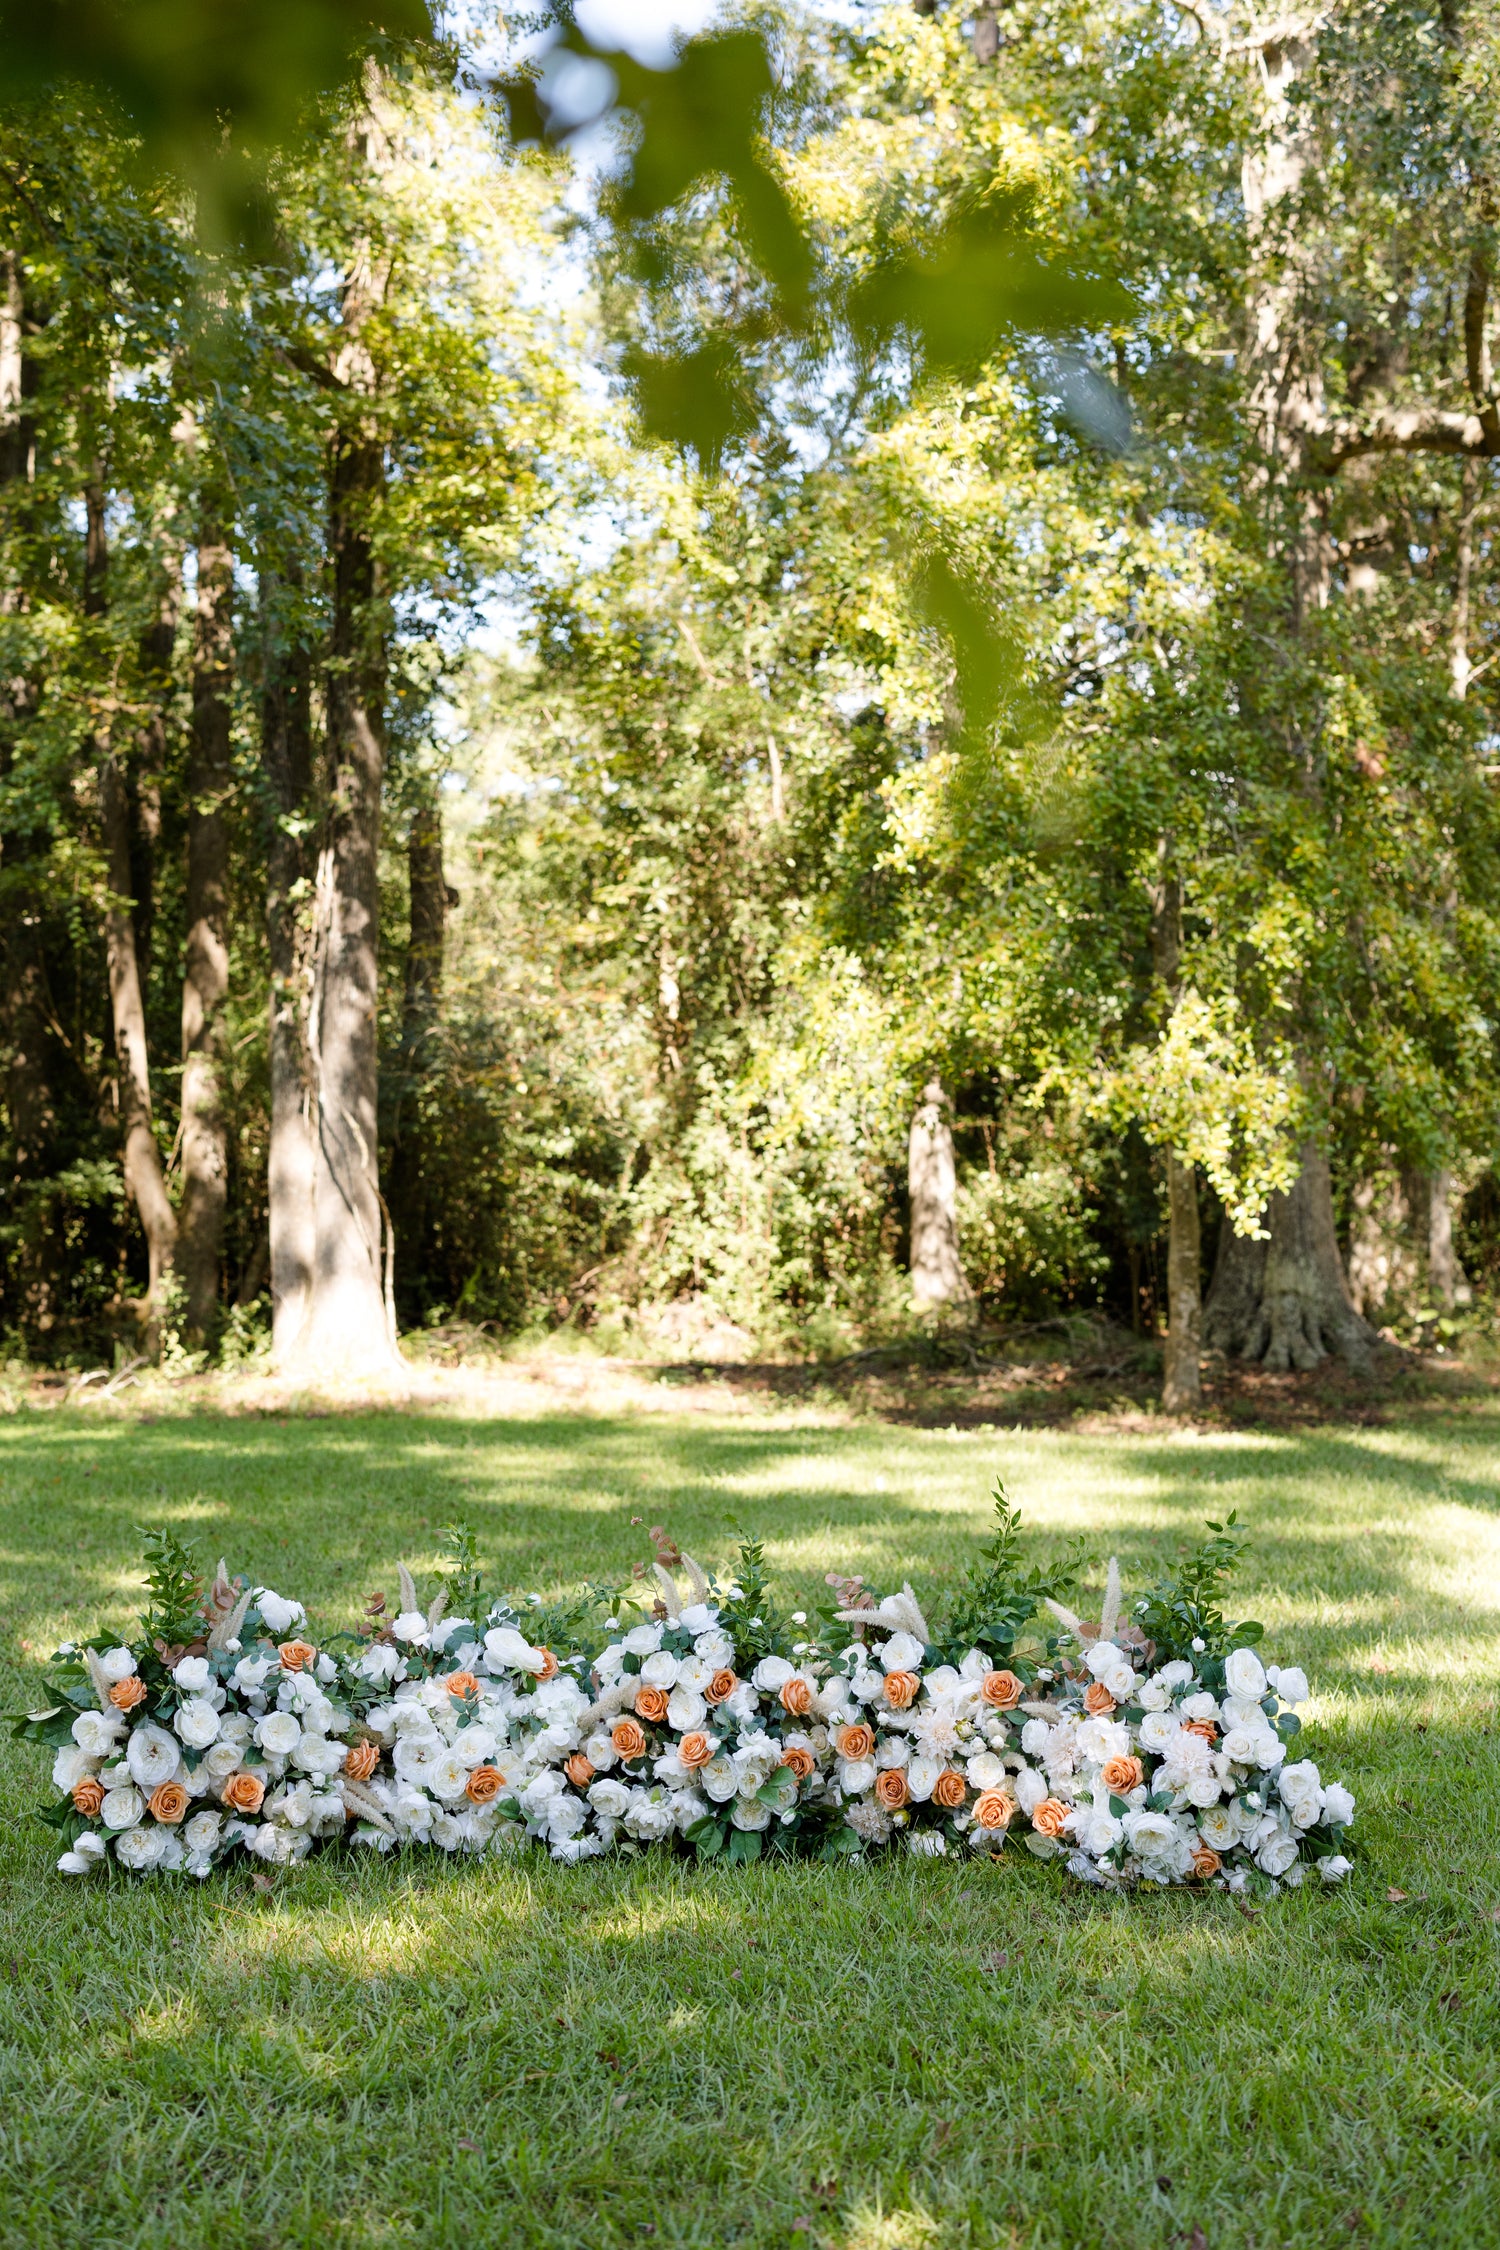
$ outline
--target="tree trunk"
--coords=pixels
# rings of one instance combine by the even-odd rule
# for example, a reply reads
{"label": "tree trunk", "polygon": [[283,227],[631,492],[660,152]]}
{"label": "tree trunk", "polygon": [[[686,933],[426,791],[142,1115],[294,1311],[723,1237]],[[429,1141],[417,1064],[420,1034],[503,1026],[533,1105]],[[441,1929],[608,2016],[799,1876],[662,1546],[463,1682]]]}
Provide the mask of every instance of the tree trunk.
{"label": "tree trunk", "polygon": [[217,1315],[229,1154],[221,1079],[224,1058],[224,1004],[228,993],[226,800],[231,786],[230,706],[233,654],[233,556],[212,511],[207,512],[199,539],[190,754],[185,963],[182,1003],[181,1193],[177,1263],[184,1284],[189,1338],[200,1346],[209,1340]]}
{"label": "tree trunk", "polygon": [[432,1038],[440,1010],[447,916],[451,897],[444,875],[441,807],[435,787],[425,783],[411,819],[407,843],[409,887],[409,929],[397,1088],[391,1132],[391,1209],[397,1237],[411,1250],[421,1245],[425,1233],[426,1201],[421,1130],[417,1107],[418,1084],[430,1066]]}
{"label": "tree trunk", "polygon": [[973,1299],[961,1266],[956,1211],[956,1173],[952,1133],[947,1114],[947,1098],[938,1079],[930,1080],[914,1113],[909,1135],[910,1269],[912,1301],[919,1310],[968,1305]]}
{"label": "tree trunk", "polygon": [[307,649],[281,615],[273,572],[263,565],[261,587],[267,637],[262,715],[262,759],[269,790],[271,822],[267,853],[266,925],[271,975],[269,1041],[271,1110],[268,1185],[273,1362],[282,1373],[293,1371],[310,1304],[316,1247],[311,1075],[305,1037],[308,978],[305,850],[300,829],[308,814],[312,782],[310,664]]}
{"label": "tree trunk", "polygon": [[[174,1260],[177,1223],[153,1129],[145,1013],[133,912],[132,829],[127,782],[112,742],[104,743],[99,772],[100,825],[110,891],[105,917],[106,953],[118,1071],[118,1094],[126,1191],[140,1217],[148,1252],[148,1289],[141,1309],[154,1347],[158,1332],[164,1282]],[[86,488],[85,614],[101,616],[106,606],[108,557],[103,482],[100,474]]]}
{"label": "tree trunk", "polygon": [[[1201,1405],[1201,1236],[1194,1166],[1169,1148],[1166,1153],[1168,1200],[1168,1334],[1164,1358],[1163,1407],[1170,1413],[1193,1412]],[[1170,870],[1174,843],[1168,834],[1159,847],[1160,876],[1152,894],[1152,940],[1154,968],[1169,1007],[1178,993],[1182,936],[1182,894],[1180,878]]]}
{"label": "tree trunk", "polygon": [[1272,1197],[1265,1216],[1269,1239],[1255,1240],[1222,1229],[1215,1273],[1204,1311],[1203,1332],[1207,1347],[1263,1365],[1268,1371],[1307,1370],[1332,1353],[1360,1373],[1368,1372],[1374,1333],[1353,1308],[1335,1233],[1330,1172],[1324,1153],[1310,1140],[1303,1145],[1298,1176],[1290,1190]]}

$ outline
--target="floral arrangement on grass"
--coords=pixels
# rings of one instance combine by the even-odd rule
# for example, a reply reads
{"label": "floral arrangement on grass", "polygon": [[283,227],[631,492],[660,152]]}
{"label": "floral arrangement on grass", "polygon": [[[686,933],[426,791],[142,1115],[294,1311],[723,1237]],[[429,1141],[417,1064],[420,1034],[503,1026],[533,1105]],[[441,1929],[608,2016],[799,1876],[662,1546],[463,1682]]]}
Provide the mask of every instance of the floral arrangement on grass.
{"label": "floral arrangement on grass", "polygon": [[454,1532],[446,1580],[425,1608],[404,1565],[395,1610],[375,1596],[359,1633],[312,1641],[302,1605],[219,1572],[205,1590],[188,1553],[165,1532],[148,1537],[149,1607],[136,1643],[68,1645],[57,1656],[51,1707],[18,1720],[17,1734],[54,1749],[57,1802],[40,1816],[62,1836],[61,1871],[77,1875],[103,1865],[205,1874],[235,1852],[282,1866],[329,1842],[386,1851],[415,1843],[472,1855],[538,1843],[563,1862],[674,1844],[706,1861],[809,1854],[832,1860],[896,1845],[920,1855],[995,1854],[1016,1841],[1094,1885],[1193,1883],[1260,1890],[1342,1880],[1353,1798],[1306,1759],[1288,1760],[1308,1687],[1301,1670],[1263,1666],[1258,1623],[1225,1621],[1221,1589],[1244,1550],[1231,1518],[1127,1614],[1113,1561],[1097,1626],[1064,1603],[1082,1565],[1081,1544],[1051,1573],[1023,1567],[1017,1514],[997,1488],[995,1537],[940,1612],[928,1618],[910,1585],[882,1598],[837,1575],[816,1618],[779,1606],[759,1542],[742,1538],[734,1574],[721,1583],[654,1529],[655,1561],[626,1588],[589,1587],[560,1603],[487,1596],[471,1534]]}

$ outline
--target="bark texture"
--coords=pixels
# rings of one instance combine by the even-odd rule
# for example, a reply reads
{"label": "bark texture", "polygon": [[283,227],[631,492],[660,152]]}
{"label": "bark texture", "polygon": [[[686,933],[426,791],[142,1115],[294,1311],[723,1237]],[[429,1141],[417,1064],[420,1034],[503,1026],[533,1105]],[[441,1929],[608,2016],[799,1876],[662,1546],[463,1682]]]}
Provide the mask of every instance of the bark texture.
{"label": "bark texture", "polygon": [[400,1051],[397,1066],[396,1100],[392,1106],[390,1203],[396,1238],[412,1250],[425,1239],[427,1207],[419,1102],[420,1082],[431,1066],[433,1040],[440,1012],[448,910],[456,900],[444,875],[441,805],[434,785],[424,784],[408,828],[409,927]]}
{"label": "bark texture", "polygon": [[273,1360],[283,1373],[292,1370],[309,1309],[316,1248],[311,1074],[305,1036],[308,977],[307,855],[300,830],[308,814],[313,778],[310,658],[294,629],[284,627],[271,570],[262,568],[262,598],[273,625],[272,644],[267,652],[262,713],[262,757],[271,817],[267,853],[266,926],[271,975],[269,1038],[271,1113],[268,1177],[268,1242],[272,1300]]}
{"label": "bark texture", "polygon": [[[1194,1166],[1169,1148],[1166,1153],[1168,1200],[1168,1331],[1164,1358],[1163,1407],[1170,1413],[1194,1412],[1201,1403],[1201,1238]],[[1171,871],[1172,839],[1168,835],[1160,846],[1160,875],[1152,896],[1152,936],[1154,969],[1169,1003],[1177,999],[1182,945],[1182,891],[1179,877]]]}
{"label": "bark texture", "polygon": [[1269,1239],[1253,1240],[1222,1229],[1216,1269],[1203,1316],[1203,1341],[1211,1348],[1279,1372],[1310,1369],[1327,1356],[1336,1356],[1360,1373],[1368,1370],[1374,1333],[1352,1305],[1335,1231],[1330,1175],[1326,1156],[1310,1141],[1303,1145],[1298,1176],[1289,1192],[1272,1196],[1265,1218]]}
{"label": "bark texture", "polygon": [[226,801],[231,788],[230,707],[233,655],[233,556],[218,522],[209,516],[199,536],[192,692],[186,908],[186,944],[182,1003],[181,1190],[177,1265],[184,1285],[188,1336],[200,1346],[210,1338],[217,1315],[228,1171],[227,1134],[223,1104],[224,1008],[228,990]]}
{"label": "bark texture", "polygon": [[960,1260],[956,1207],[956,1171],[947,1097],[938,1079],[929,1082],[913,1115],[909,1137],[910,1269],[912,1301],[920,1310],[969,1305],[972,1299]]}

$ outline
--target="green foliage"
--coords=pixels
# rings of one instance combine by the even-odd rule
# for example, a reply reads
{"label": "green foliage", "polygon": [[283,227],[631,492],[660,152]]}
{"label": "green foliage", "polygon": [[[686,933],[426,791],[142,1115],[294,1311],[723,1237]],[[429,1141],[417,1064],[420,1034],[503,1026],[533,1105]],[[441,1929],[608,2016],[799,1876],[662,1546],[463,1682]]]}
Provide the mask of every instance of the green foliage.
{"label": "green foliage", "polygon": [[1086,1544],[1082,1537],[1071,1543],[1060,1560],[1049,1570],[1022,1566],[1020,1511],[1010,1502],[1003,1481],[997,1478],[993,1496],[995,1535],[966,1574],[934,1630],[946,1661],[959,1661],[970,1648],[978,1647],[1001,1664],[1009,1662],[1024,1631],[1036,1620],[1046,1600],[1060,1600],[1084,1569]]}
{"label": "green foliage", "polygon": [[1134,1618],[1156,1650],[1156,1662],[1223,1657],[1235,1646],[1250,1645],[1262,1638],[1265,1628],[1255,1621],[1226,1622],[1221,1605],[1224,1588],[1249,1546],[1248,1538],[1235,1532],[1238,1511],[1231,1511],[1223,1523],[1207,1519],[1211,1537],[1187,1553],[1175,1571],[1134,1604]]}
{"label": "green foliage", "polygon": [[143,1616],[144,1639],[153,1647],[179,1648],[199,1638],[203,1632],[202,1578],[192,1551],[168,1527],[143,1527],[139,1534],[147,1571],[147,1601]]}

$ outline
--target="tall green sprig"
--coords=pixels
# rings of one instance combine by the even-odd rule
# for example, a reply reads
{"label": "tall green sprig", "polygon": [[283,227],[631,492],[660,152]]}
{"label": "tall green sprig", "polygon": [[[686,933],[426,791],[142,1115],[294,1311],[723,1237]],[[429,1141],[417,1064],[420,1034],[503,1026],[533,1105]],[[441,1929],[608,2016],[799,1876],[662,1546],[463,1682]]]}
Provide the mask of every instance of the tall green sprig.
{"label": "tall green sprig", "polygon": [[1159,1582],[1135,1604],[1135,1619],[1155,1648],[1157,1661],[1222,1659],[1232,1647],[1249,1645],[1262,1639],[1265,1627],[1253,1620],[1226,1622],[1221,1605],[1225,1586],[1249,1546],[1248,1538],[1236,1531],[1237,1511],[1232,1511],[1223,1523],[1205,1519],[1211,1536],[1185,1556],[1174,1573]]}
{"label": "tall green sprig", "polygon": [[1046,1600],[1059,1600],[1075,1584],[1084,1566],[1086,1543],[1081,1537],[1072,1542],[1062,1558],[1049,1570],[1022,1567],[1020,1513],[1009,1500],[1002,1480],[997,1478],[993,1498],[996,1533],[965,1577],[937,1631],[936,1644],[948,1660],[956,1661],[975,1646],[1002,1663],[1009,1661],[1024,1630],[1036,1618]]}

